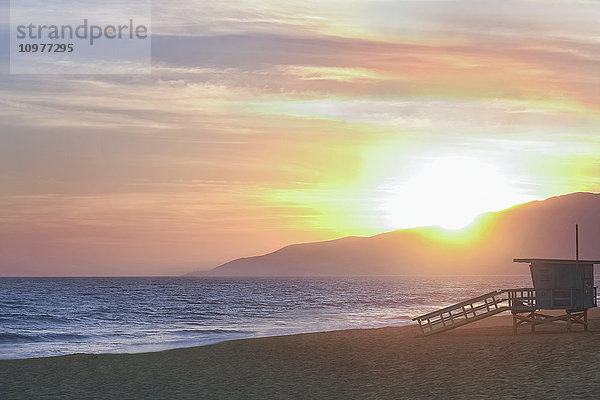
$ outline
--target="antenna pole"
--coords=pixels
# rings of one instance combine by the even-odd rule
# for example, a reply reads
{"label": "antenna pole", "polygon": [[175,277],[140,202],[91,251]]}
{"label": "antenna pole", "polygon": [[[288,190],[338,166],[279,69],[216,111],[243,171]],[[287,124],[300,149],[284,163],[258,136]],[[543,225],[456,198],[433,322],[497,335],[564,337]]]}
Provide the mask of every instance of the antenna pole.
{"label": "antenna pole", "polygon": [[578,268],[579,264],[579,236],[578,229],[578,225],[577,223],[575,227],[576,239],[576,265]]}

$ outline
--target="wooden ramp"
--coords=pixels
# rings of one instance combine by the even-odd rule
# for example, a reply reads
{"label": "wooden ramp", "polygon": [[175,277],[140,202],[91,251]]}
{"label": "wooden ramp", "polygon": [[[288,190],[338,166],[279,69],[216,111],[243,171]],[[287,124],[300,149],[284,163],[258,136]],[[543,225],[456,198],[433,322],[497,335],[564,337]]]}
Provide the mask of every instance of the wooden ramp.
{"label": "wooden ramp", "polygon": [[413,321],[418,321],[422,333],[426,336],[450,330],[512,309],[511,306],[514,301],[514,295],[507,290],[495,291],[431,312],[413,319]]}

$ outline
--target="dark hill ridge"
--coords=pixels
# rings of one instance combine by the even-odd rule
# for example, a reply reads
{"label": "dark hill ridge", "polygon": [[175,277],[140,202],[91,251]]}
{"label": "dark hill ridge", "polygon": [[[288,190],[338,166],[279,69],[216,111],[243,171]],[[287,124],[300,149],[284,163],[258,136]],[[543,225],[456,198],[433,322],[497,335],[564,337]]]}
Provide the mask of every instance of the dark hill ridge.
{"label": "dark hill ridge", "polygon": [[435,227],[427,227],[395,231],[370,237],[348,237],[329,241],[289,245],[269,254],[233,260],[209,271],[200,271],[188,274],[194,276],[329,276],[419,274],[514,274],[529,273],[525,265],[512,263],[512,259],[520,257],[575,258],[574,224],[578,223],[580,227],[580,258],[600,259],[600,194],[584,193],[574,193],[524,204],[500,212],[483,214],[468,229],[454,232]]}

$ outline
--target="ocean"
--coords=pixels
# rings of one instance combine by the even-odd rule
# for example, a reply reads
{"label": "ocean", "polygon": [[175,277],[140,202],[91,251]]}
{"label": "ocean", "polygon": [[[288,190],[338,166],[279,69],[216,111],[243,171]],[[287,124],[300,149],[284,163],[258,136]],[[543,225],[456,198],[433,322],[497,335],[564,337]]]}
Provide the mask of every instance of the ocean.
{"label": "ocean", "polygon": [[135,353],[209,344],[225,340],[344,329],[408,325],[413,317],[492,290],[532,286],[530,275],[515,276],[416,277],[412,276],[348,278],[233,278],[155,277],[125,278],[0,278],[0,358],[5,359],[54,356],[78,353]]}

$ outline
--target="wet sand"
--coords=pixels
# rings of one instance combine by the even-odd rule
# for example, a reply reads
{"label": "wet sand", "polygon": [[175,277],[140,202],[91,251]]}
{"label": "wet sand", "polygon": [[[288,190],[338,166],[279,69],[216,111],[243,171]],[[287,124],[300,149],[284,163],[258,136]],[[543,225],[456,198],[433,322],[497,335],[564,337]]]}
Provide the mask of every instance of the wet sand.
{"label": "wet sand", "polygon": [[448,332],[428,337],[422,337],[417,326],[341,331],[230,341],[206,346],[140,354],[75,355],[34,359],[0,361],[0,399],[73,399],[96,398],[125,399],[417,399],[425,398],[482,399],[502,398],[531,399],[597,398],[600,388],[600,311],[594,308],[590,313],[590,331],[585,334],[580,326],[574,326],[576,332],[550,331],[539,328],[535,335],[523,328],[521,335],[513,336],[510,315],[494,317]]}

